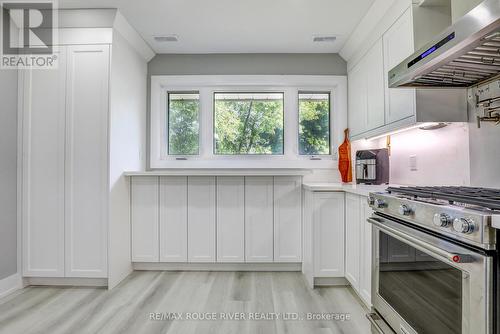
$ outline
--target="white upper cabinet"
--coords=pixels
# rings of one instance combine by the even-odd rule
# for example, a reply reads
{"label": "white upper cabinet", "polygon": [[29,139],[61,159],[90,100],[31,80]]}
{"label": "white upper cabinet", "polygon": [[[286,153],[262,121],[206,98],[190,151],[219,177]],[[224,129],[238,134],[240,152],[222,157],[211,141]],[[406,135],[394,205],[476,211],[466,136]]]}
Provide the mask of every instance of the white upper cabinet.
{"label": "white upper cabinet", "polygon": [[382,41],[380,38],[354,68],[349,72],[348,85],[348,97],[349,109],[348,120],[350,131],[352,136],[361,134],[369,130],[383,126],[385,118],[384,94],[384,75]]}
{"label": "white upper cabinet", "polygon": [[23,126],[24,130],[23,135],[23,212],[22,216],[23,238],[23,276],[35,276],[58,277],[64,276],[64,163],[66,67],[66,49],[62,48],[56,51],[58,64],[58,69],[23,71],[23,89],[24,95]]}
{"label": "white upper cabinet", "polygon": [[245,252],[246,262],[273,262],[273,177],[245,177],[245,184]]}
{"label": "white upper cabinet", "polygon": [[217,177],[217,262],[245,262],[245,209],[244,204],[245,186],[244,177],[240,176],[234,177]]}
{"label": "white upper cabinet", "polygon": [[188,198],[187,193],[188,189],[187,182],[187,177],[183,176],[162,176],[160,179],[160,190],[159,211],[160,219],[159,223],[160,243],[160,262],[187,262],[188,245],[187,236],[188,227],[187,216],[187,205]]}
{"label": "white upper cabinet", "polygon": [[301,246],[301,217],[302,211],[301,188],[302,186],[301,177],[287,176],[276,176],[274,179],[274,262],[300,262],[302,249]]}
{"label": "white upper cabinet", "polygon": [[[409,7],[404,13],[387,31],[383,36],[384,60],[384,73],[385,87],[388,87],[388,72],[406,58],[414,52],[413,26],[412,11]],[[415,112],[415,89],[411,88],[387,88],[385,91],[386,96],[385,100],[386,122],[388,124],[414,116]]]}
{"label": "white upper cabinet", "polygon": [[188,262],[216,262],[216,210],[216,177],[204,177],[190,176],[188,179]]}
{"label": "white upper cabinet", "polygon": [[65,193],[66,203],[65,207],[66,223],[66,277],[107,277],[107,253],[108,227],[107,223],[108,185],[108,135],[109,83],[109,45],[82,45],[68,47],[67,95],[66,102],[66,162]]}

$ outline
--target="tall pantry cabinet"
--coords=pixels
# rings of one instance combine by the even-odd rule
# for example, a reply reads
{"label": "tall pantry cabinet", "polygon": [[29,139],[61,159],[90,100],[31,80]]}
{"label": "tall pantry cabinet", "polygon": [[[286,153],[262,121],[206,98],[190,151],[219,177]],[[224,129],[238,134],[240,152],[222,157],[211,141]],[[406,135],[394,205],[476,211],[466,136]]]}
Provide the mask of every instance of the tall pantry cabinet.
{"label": "tall pantry cabinet", "polygon": [[[147,61],[112,28],[102,30],[100,37],[86,34],[93,29],[73,29],[70,33],[61,31],[60,37],[61,45],[54,46],[57,64],[56,69],[26,69],[20,71],[19,85],[20,159],[22,250],[22,277],[109,279],[110,244],[120,247],[127,245],[126,234],[110,236],[110,223],[118,213],[114,213],[118,197],[128,196],[128,192],[120,195],[114,185],[118,180],[110,180],[117,163],[112,160],[113,153],[122,149],[111,141],[117,139],[111,123],[116,110],[111,93],[112,66],[125,66],[120,63],[128,59],[136,59],[139,71],[145,70]],[[124,217],[120,223],[126,228],[128,217]],[[114,19],[120,13],[106,11]],[[142,114],[145,110],[137,109],[127,111]],[[136,69],[128,64],[131,74]],[[112,270],[126,272],[116,266]],[[92,10],[81,14],[93,15]],[[112,210],[110,202],[116,203]],[[128,207],[121,207],[127,213]]]}

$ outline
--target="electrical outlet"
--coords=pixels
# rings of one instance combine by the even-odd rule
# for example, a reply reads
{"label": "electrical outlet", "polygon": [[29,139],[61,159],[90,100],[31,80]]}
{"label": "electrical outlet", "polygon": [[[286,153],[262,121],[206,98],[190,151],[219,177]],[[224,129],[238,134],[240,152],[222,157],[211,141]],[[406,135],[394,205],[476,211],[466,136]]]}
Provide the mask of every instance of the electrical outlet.
{"label": "electrical outlet", "polygon": [[410,171],[416,171],[418,170],[417,165],[417,156],[415,155],[409,157],[409,165]]}

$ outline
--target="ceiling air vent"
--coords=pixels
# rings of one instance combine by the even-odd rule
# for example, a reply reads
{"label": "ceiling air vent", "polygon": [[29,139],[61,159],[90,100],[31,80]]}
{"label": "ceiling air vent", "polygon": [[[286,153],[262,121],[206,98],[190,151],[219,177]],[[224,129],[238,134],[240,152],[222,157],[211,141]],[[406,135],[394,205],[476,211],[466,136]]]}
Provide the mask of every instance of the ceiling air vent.
{"label": "ceiling air vent", "polygon": [[178,40],[178,36],[176,35],[167,35],[163,36],[155,36],[153,37],[156,42],[177,42]]}
{"label": "ceiling air vent", "polygon": [[313,36],[313,42],[335,42],[336,40],[336,36]]}

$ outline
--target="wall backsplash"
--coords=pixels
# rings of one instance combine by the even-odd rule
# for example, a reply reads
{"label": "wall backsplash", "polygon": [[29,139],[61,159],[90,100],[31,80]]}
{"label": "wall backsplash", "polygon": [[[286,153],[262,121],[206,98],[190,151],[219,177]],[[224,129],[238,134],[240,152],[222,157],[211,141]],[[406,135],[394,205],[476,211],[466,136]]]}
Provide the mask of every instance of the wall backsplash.
{"label": "wall backsplash", "polygon": [[[469,132],[467,123],[457,123],[438,130],[426,130],[414,129],[391,135],[390,176],[390,183],[404,185],[470,185],[469,146]],[[359,140],[352,143],[353,158],[357,150],[380,148],[386,147],[386,137],[370,140]],[[410,161],[412,157],[416,162],[416,168],[411,168]]]}

